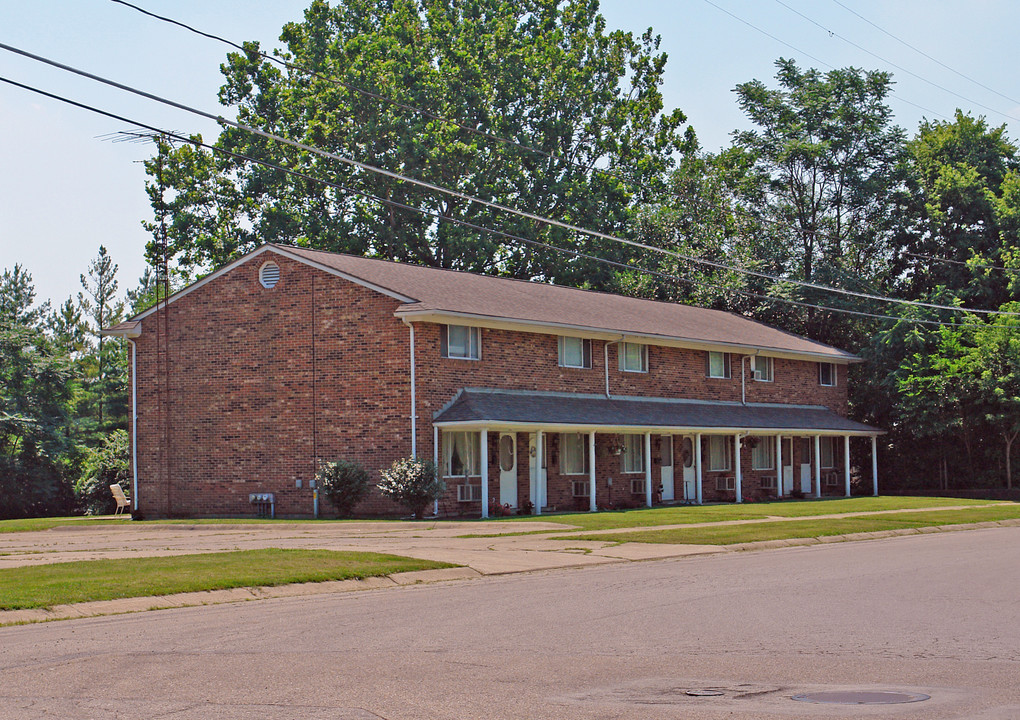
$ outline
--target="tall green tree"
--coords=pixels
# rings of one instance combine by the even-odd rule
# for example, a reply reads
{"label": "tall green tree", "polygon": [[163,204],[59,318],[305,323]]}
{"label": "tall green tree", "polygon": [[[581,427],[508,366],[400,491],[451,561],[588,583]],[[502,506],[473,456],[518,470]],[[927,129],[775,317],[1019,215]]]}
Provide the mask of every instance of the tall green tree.
{"label": "tall green tree", "polygon": [[[314,0],[301,21],[284,26],[282,58],[320,74],[281,68],[257,56],[255,43],[227,57],[220,99],[243,123],[402,174],[526,211],[607,232],[625,232],[633,209],[659,192],[676,153],[694,142],[681,111],[664,112],[660,86],[666,61],[655,35],[607,31],[596,0],[352,0],[334,5]],[[227,127],[215,142],[218,148],[270,161],[434,214],[423,215],[189,146],[163,151],[147,163],[149,190],[158,216],[165,208],[171,256],[184,267],[197,269],[221,263],[264,242],[284,242],[443,267],[599,286],[613,285],[613,272],[602,265],[498,238],[436,218],[455,218],[540,241],[620,258],[626,252],[612,243],[602,243],[492,211],[480,204],[424,190]],[[360,94],[355,86],[512,142],[506,143],[467,131],[454,124]],[[537,154],[513,143],[540,149]],[[160,254],[154,241],[149,255]]]}
{"label": "tall green tree", "polygon": [[996,269],[1020,244],[1020,150],[1006,135],[1005,126],[990,128],[983,118],[974,118],[958,110],[953,121],[923,121],[916,136],[908,143],[911,194],[905,209],[908,220],[904,229],[904,247],[911,253],[904,264],[907,294],[917,298],[927,297],[945,287],[970,307],[994,308],[1010,300],[1013,275]]}
{"label": "tall green tree", "polygon": [[66,431],[68,422],[69,376],[67,360],[45,335],[42,324],[45,307],[34,306],[34,288],[30,274],[19,266],[0,275],[0,518],[51,514],[65,512],[70,508],[70,490],[63,471],[62,460],[71,447]]}
{"label": "tall green tree", "polygon": [[[857,290],[873,290],[887,283],[892,246],[896,199],[903,187],[905,132],[892,123],[892,113],[886,102],[892,83],[889,73],[848,68],[822,73],[814,69],[802,70],[789,58],[776,61],[778,88],[773,90],[757,79],[737,86],[738,104],[755,127],[734,133],[734,149],[747,154],[752,178],[761,178],[764,185],[748,194],[748,205],[778,232],[781,240],[791,251],[785,275],[792,279]],[[819,339],[843,345],[856,345],[859,338],[850,336],[853,325],[842,316],[809,310],[800,315],[797,329]],[[788,289],[784,292],[794,298],[836,306],[861,306],[861,301],[803,289]]]}
{"label": "tall green tree", "polygon": [[95,259],[90,263],[87,274],[80,275],[80,282],[84,291],[78,294],[78,305],[85,324],[89,350],[85,365],[87,376],[86,390],[89,404],[95,413],[95,427],[101,433],[109,428],[123,426],[126,420],[127,395],[126,382],[126,354],[122,343],[108,339],[102,334],[102,330],[119,322],[123,318],[124,303],[118,299],[118,283],[116,276],[118,269],[105,247],[101,245]]}

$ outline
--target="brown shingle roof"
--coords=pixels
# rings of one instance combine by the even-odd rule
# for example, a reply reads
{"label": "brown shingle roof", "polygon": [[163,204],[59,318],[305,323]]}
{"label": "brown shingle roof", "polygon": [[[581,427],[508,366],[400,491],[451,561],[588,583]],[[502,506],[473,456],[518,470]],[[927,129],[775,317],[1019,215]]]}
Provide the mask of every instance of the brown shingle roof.
{"label": "brown shingle roof", "polygon": [[604,426],[673,429],[680,428],[779,431],[783,430],[878,435],[883,430],[847,419],[824,407],[816,406],[781,405],[654,398],[618,397],[609,398],[598,395],[520,391],[480,388],[466,388],[448,406],[435,414],[434,423],[469,425],[473,423],[542,424],[548,426]]}
{"label": "brown shingle roof", "polygon": [[494,277],[287,246],[271,245],[275,249],[298,256],[414,300],[397,310],[401,314],[428,311],[468,315],[532,324],[556,325],[625,335],[656,336],[670,340],[713,345],[742,347],[850,361],[858,360],[855,355],[732,313],[680,304],[655,301],[541,283]]}

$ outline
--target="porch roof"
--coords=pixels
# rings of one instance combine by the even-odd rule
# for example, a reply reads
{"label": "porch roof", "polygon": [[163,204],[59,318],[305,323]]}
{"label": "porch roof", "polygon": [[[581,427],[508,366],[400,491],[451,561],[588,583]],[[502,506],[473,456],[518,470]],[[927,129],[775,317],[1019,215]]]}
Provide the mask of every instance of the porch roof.
{"label": "porch roof", "polygon": [[434,416],[434,425],[447,428],[478,428],[503,429],[539,427],[549,430],[673,430],[715,432],[807,432],[813,434],[848,435],[877,435],[885,432],[877,428],[845,418],[822,406],[697,401],[660,398],[610,397],[600,395],[503,390],[483,388],[466,388]]}

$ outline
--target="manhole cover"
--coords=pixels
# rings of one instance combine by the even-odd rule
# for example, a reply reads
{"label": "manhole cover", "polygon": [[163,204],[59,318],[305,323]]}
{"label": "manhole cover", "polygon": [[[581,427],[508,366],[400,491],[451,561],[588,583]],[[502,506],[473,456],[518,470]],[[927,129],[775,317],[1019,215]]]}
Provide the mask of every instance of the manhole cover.
{"label": "manhole cover", "polygon": [[829,704],[854,705],[876,705],[909,703],[922,701],[930,699],[930,696],[922,694],[892,691],[829,691],[800,694],[792,697],[796,701]]}
{"label": "manhole cover", "polygon": [[686,690],[685,694],[689,696],[698,697],[712,697],[723,696],[724,692],[718,690],[700,689],[695,689],[691,690]]}

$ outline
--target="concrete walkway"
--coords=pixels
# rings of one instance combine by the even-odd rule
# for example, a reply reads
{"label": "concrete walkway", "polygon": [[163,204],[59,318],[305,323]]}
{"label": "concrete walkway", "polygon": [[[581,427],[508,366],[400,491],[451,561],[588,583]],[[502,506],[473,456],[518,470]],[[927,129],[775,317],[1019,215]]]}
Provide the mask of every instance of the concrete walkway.
{"label": "concrete walkway", "polygon": [[[552,522],[408,522],[228,524],[150,524],[112,518],[88,525],[71,525],[40,531],[0,534],[0,568],[101,559],[162,556],[268,548],[293,548],[380,552],[463,565],[459,568],[414,572],[379,578],[261,588],[224,590],[144,598],[130,598],[32,610],[0,611],[0,625],[121,613],[180,606],[214,604],[284,596],[327,593],[427,582],[470,579],[480,576],[795,546],[987,527],[1020,526],[1019,520],[849,534],[830,537],[767,541],[721,546],[616,542],[612,536],[635,531],[877,515],[900,511],[859,512],[789,518],[785,517],[580,532],[587,536],[606,535],[606,540],[573,540],[563,534],[577,531],[576,526]],[[930,508],[934,511],[976,506]]]}

